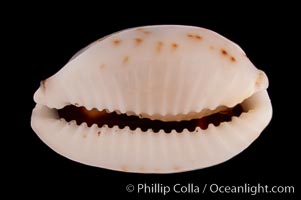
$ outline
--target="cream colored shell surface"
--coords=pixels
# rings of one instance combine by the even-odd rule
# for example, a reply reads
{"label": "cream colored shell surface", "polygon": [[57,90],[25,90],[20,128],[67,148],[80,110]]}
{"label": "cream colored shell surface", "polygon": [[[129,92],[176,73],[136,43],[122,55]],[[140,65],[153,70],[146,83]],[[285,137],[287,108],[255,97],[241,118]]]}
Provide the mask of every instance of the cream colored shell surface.
{"label": "cream colored shell surface", "polygon": [[[252,64],[241,49],[235,44],[214,32],[203,28],[186,26],[166,25],[128,29],[108,36],[93,43],[73,57],[59,72],[41,83],[40,87],[33,97],[37,105],[33,111],[31,124],[33,129],[44,142],[57,152],[73,160],[94,166],[123,171],[146,173],[172,173],[202,168],[214,165],[227,160],[239,153],[252,143],[259,135],[271,119],[272,107],[267,93],[268,81],[266,75]],[[162,130],[158,133],[153,133],[151,129],[144,133],[141,129],[131,130],[127,127],[122,130],[116,126],[112,128],[93,126],[89,127],[84,123],[80,125],[59,118],[56,110],[68,105],[84,106],[88,109],[96,108],[100,110],[115,111],[165,121],[177,121],[195,118],[207,115],[217,108],[223,106],[232,107],[244,101],[243,106],[248,112],[243,114],[239,117],[233,117],[231,122],[225,122],[217,126],[210,125],[205,131],[199,128],[192,132],[185,129],[182,133],[172,132],[168,134]]]}
{"label": "cream colored shell surface", "polygon": [[[100,110],[119,111],[123,113],[134,113],[138,115],[154,116],[153,118],[167,121],[176,120],[182,120],[177,115],[199,112],[205,109],[212,110],[222,105],[231,107],[249,97],[257,91],[268,86],[265,74],[255,68],[239,47],[228,40],[213,32],[206,29],[182,26],[153,26],[122,31],[95,42],[87,49],[69,62],[56,74],[45,81],[43,86],[35,93],[35,102],[54,108],[61,108],[69,104],[82,105],[89,109],[96,108]],[[263,80],[257,85],[258,77]]]}

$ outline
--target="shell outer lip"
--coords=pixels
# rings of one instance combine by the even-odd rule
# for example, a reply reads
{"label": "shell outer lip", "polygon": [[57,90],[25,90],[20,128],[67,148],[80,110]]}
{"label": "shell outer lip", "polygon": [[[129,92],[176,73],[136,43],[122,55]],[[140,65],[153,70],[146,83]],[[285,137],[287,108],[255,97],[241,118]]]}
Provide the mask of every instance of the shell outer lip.
{"label": "shell outer lip", "polygon": [[[54,110],[42,105],[37,104],[33,111],[31,124],[33,129],[41,139],[56,152],[72,160],[89,165],[109,169],[126,172],[143,173],[174,173],[194,170],[209,167],[226,161],[239,153],[249,146],[259,135],[271,119],[272,113],[272,109],[270,101],[266,91],[262,91],[255,95],[257,103],[251,101],[246,104],[250,109],[249,113],[244,113],[241,118],[235,117],[231,123],[222,123],[220,126],[216,127],[211,124],[206,130],[196,129],[195,134],[184,130],[182,134],[177,133],[173,131],[169,134],[161,132],[154,134],[149,129],[145,134],[139,129],[133,131],[128,128],[120,129],[117,127],[109,128],[105,126],[100,128],[95,125],[89,127],[84,123],[79,126],[59,119]],[[234,129],[244,127],[244,134]],[[253,120],[257,121],[255,129],[253,126]],[[153,142],[157,144],[156,148],[152,147]],[[97,131],[101,132],[100,136],[96,136]],[[232,131],[224,132],[232,127]],[[86,140],[82,139],[86,133]],[[155,166],[150,163],[157,163]],[[260,121],[256,119],[260,116]],[[253,107],[255,103],[257,107]]]}

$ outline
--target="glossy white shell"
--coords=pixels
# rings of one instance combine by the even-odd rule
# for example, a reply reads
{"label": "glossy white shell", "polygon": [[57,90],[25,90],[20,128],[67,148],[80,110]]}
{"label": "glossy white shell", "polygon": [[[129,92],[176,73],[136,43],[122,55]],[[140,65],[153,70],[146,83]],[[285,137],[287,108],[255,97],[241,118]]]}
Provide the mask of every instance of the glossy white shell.
{"label": "glossy white shell", "polygon": [[[270,120],[272,113],[270,101],[265,90],[268,86],[268,80],[263,72],[255,68],[240,48],[235,44],[214,32],[198,27],[168,25],[135,28],[122,31],[95,42],[75,56],[56,74],[43,82],[34,96],[37,105],[33,112],[31,125],[42,140],[57,152],[73,160],[90,165],[116,170],[146,173],[169,173],[197,169],[214,165],[229,159],[240,152],[248,146],[256,139]],[[128,128],[124,129],[92,126],[88,127],[84,124],[78,126],[74,123],[69,123],[59,119],[54,108],[58,109],[70,104],[84,106],[89,109],[96,108],[100,111],[104,109],[166,121],[189,119],[204,116],[220,106],[232,107],[245,100],[243,106],[251,110],[238,117],[234,117],[232,121],[223,123],[217,127],[210,125],[208,129],[204,130],[197,128],[193,133],[185,130],[181,134],[174,132],[167,134],[162,131],[154,133],[149,129],[145,134],[139,129],[133,131]]]}

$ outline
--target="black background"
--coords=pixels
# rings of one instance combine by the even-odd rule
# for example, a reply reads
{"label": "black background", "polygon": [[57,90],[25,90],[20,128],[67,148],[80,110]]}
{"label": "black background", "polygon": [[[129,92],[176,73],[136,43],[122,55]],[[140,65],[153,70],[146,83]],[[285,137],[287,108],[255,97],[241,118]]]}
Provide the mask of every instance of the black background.
{"label": "black background", "polygon": [[[80,11],[71,12],[71,9],[59,12],[55,9],[48,11],[41,9],[21,12],[18,18],[7,22],[8,27],[6,31],[11,36],[9,54],[10,64],[8,68],[13,70],[13,90],[9,92],[10,99],[4,99],[11,105],[18,105],[13,112],[11,108],[9,113],[14,115],[6,118],[11,122],[14,118],[13,130],[8,133],[13,137],[2,145],[7,145],[5,154],[9,161],[4,163],[8,168],[4,173],[8,177],[7,187],[16,189],[26,189],[21,194],[38,195],[37,190],[45,195],[53,195],[58,196],[64,193],[71,196],[84,195],[96,195],[97,200],[109,194],[111,199],[116,195],[120,194],[125,198],[144,198],[146,194],[127,193],[125,189],[126,184],[151,183],[159,183],[168,185],[193,183],[197,185],[216,183],[222,185],[260,184],[277,185],[295,185],[295,193],[298,193],[298,182],[300,154],[297,149],[299,143],[297,136],[299,132],[296,128],[298,117],[293,117],[294,107],[299,103],[295,94],[298,79],[294,78],[296,65],[293,61],[294,46],[298,45],[298,40],[295,34],[297,23],[295,14],[284,7],[276,10],[272,8],[257,9],[246,11],[244,5],[241,8],[230,12],[226,11],[222,13],[212,8],[208,14],[195,11],[190,14],[183,14],[180,9],[176,12],[162,12],[159,16],[159,11],[155,10],[149,13],[140,12],[130,16],[127,12],[117,14],[112,8],[108,8],[109,13],[105,14],[105,7],[95,14],[84,14]],[[113,32],[131,27],[157,24],[178,24],[199,26],[214,30],[238,44],[242,47],[252,62],[260,69],[266,72],[270,82],[269,92],[273,107],[273,117],[271,122],[256,141],[243,152],[229,161],[213,167],[184,173],[161,175],[148,175],[117,172],[83,165],[67,159],[59,155],[46,146],[31,129],[30,124],[31,112],[35,104],[32,97],[35,91],[39,86],[39,82],[57,72],[77,51],[95,40]],[[185,194],[192,198],[204,199],[208,196],[222,198],[222,194]],[[268,195],[273,198],[288,199],[297,195],[290,194]],[[232,197],[240,197],[240,195],[225,195]],[[159,193],[156,198],[164,198]],[[260,199],[264,195],[259,195],[255,198]],[[174,195],[179,198],[185,195]],[[19,192],[12,192],[12,196]]]}

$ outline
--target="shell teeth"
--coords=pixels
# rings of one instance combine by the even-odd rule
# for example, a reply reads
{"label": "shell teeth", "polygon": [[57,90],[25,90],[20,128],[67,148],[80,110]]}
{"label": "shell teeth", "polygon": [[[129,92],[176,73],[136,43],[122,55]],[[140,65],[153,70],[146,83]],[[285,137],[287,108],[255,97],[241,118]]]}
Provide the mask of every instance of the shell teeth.
{"label": "shell teeth", "polygon": [[[112,112],[108,109],[104,109],[104,110],[106,113],[110,113]],[[95,108],[99,111],[101,110],[99,109]],[[117,114],[117,111],[116,112]]]}
{"label": "shell teeth", "polygon": [[[109,114],[110,113],[115,113],[119,115],[125,114],[128,116],[137,116],[140,118],[145,118],[153,120],[170,121],[179,121],[195,119],[207,116],[221,111],[230,108],[231,108],[240,103],[238,103],[231,106],[222,105],[214,108],[205,108],[201,110],[203,111],[197,112],[192,112],[194,111],[178,114],[172,114],[168,113],[164,115],[157,113],[153,114],[143,113],[136,113],[132,111],[123,112],[117,109],[115,110],[106,109],[102,109],[95,107],[87,107],[82,105],[76,104],[70,104],[79,107],[83,107],[89,111],[91,111],[94,109],[100,112],[104,111]],[[62,109],[60,108],[54,108],[57,109]]]}
{"label": "shell teeth", "polygon": [[89,127],[87,123],[86,122],[82,122],[79,126],[80,127]]}
{"label": "shell teeth", "polygon": [[[177,128],[175,127],[173,128],[168,125],[166,126],[162,125],[161,129],[160,127],[159,129],[157,125],[153,126],[158,128],[146,127],[145,128],[142,124],[142,128],[139,128],[139,126],[129,126],[122,124],[117,125],[115,124],[110,123],[107,125],[103,124],[98,126],[97,122],[88,124],[85,122],[77,122],[74,120],[68,122],[64,119],[62,118],[60,119],[69,125],[74,125],[90,127],[97,126],[98,128],[102,128],[106,126],[112,129],[112,128],[116,129],[117,128],[121,130],[128,129],[132,131],[136,131],[138,129],[144,132],[153,131],[151,132],[157,133],[161,131],[161,130],[165,132],[166,133],[170,133],[174,131],[178,133],[185,132],[194,132],[199,129],[196,129],[200,127],[199,126],[203,127],[200,129],[205,130],[209,128],[212,123],[212,126],[217,127],[223,124],[224,123],[228,122],[228,120],[219,122],[201,121],[200,120],[200,125],[196,125],[194,126],[188,125],[187,128],[186,128],[181,125]],[[199,119],[216,113],[220,113],[225,115],[232,109],[225,106],[218,106],[215,110],[211,110],[209,109],[205,110],[204,109],[202,114],[199,118],[196,114],[201,114],[197,113],[193,115],[197,118],[192,118],[194,119]],[[109,114],[112,113],[109,109],[105,109],[101,111],[100,112],[98,108],[93,108],[87,111],[89,111],[94,110],[91,112],[95,112],[96,109],[99,113],[104,111]],[[190,121],[186,118],[181,117],[184,115],[177,115],[182,119],[177,121],[184,121]],[[125,115],[129,116],[136,115],[133,112],[126,112]],[[116,113],[115,114],[119,115],[123,114],[121,111],[117,110],[112,112]],[[240,117],[232,116],[230,121],[232,121],[237,119]],[[143,114],[139,115],[138,116],[138,117],[143,118],[148,118],[148,117]],[[240,115],[250,111],[248,110],[250,109],[245,109]],[[207,124],[207,126],[203,126],[203,122]],[[151,120],[154,120],[150,118],[149,118]],[[160,120],[163,121],[164,124],[164,120]]]}
{"label": "shell teeth", "polygon": [[[94,127],[102,128],[107,129],[112,129],[115,131],[119,130],[123,130],[132,131],[133,133],[137,132],[150,133],[163,133],[168,134],[173,133],[177,133],[190,132],[188,133],[200,132],[203,130],[211,129],[212,128],[221,126],[221,125],[229,122],[227,121],[222,122],[217,125],[212,124],[214,123],[209,123],[207,128],[203,129],[198,126],[197,125],[194,129],[190,130],[188,128],[184,128],[180,131],[175,129],[171,129],[170,131],[166,131],[162,129],[154,129],[150,128],[144,129],[140,127],[135,128],[133,129],[128,126],[112,125],[114,126],[112,126],[105,124],[102,126],[97,125],[99,124],[94,123],[90,126],[85,122],[83,122],[79,124],[74,120],[67,122],[64,118],[60,118],[59,120],[64,123],[70,125],[81,127],[93,128]],[[234,115],[231,119],[231,121],[234,121],[239,119],[239,117],[235,116]],[[246,113],[241,113],[244,114],[248,114]]]}
{"label": "shell teeth", "polygon": [[[118,110],[114,111],[117,113],[115,114],[121,115],[122,113]],[[108,114],[108,110],[106,109],[105,110]]]}
{"label": "shell teeth", "polygon": [[67,123],[70,125],[77,125],[77,124],[76,120],[71,120],[71,121]]}

